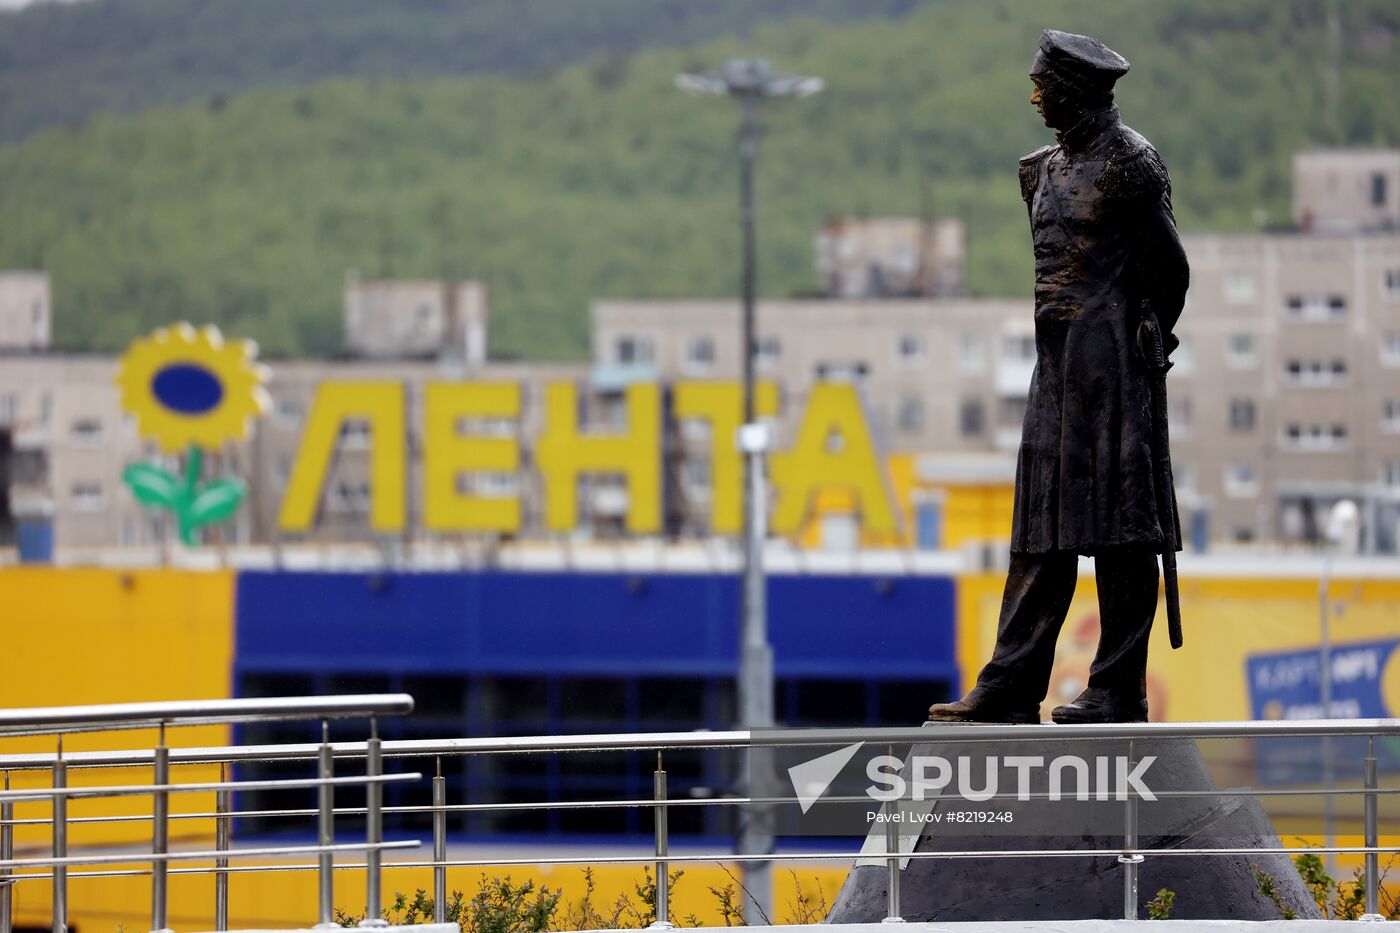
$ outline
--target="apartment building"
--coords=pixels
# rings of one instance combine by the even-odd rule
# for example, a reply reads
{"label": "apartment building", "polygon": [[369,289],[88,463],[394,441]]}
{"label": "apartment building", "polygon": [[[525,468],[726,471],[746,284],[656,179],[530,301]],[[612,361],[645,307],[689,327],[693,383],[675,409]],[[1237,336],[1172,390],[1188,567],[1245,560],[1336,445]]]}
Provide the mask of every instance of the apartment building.
{"label": "apartment building", "polygon": [[43,351],[51,344],[51,290],[49,278],[44,272],[20,270],[0,271],[0,352]]}
{"label": "apartment building", "polygon": [[[1249,234],[1183,236],[1194,274],[1170,381],[1170,418],[1183,518],[1194,542],[1316,544],[1328,509],[1342,497],[1361,505],[1367,549],[1393,553],[1400,519],[1400,173],[1400,151],[1329,151],[1300,154],[1295,162],[1297,230]],[[938,297],[931,299],[834,299],[760,302],[758,309],[757,371],[781,386],[785,403],[776,423],[780,442],[793,431],[793,414],[814,381],[838,379],[859,384],[880,446],[886,452],[948,453],[1016,450],[1035,351],[1030,300]],[[604,380],[739,378],[740,309],[735,301],[602,301],[593,305],[593,355]],[[683,453],[691,500],[704,504],[706,440],[692,438]]]}
{"label": "apartment building", "polygon": [[942,297],[966,295],[967,236],[965,222],[956,218],[921,219],[894,217],[842,219],[829,219],[815,239],[816,270],[827,298],[873,298]]}
{"label": "apartment building", "polygon": [[[507,381],[523,386],[524,417],[508,429],[520,434],[528,463],[531,442],[541,431],[545,382],[561,380],[585,384],[588,371],[584,363],[536,364],[491,361],[486,358],[487,305],[485,288],[478,282],[363,281],[351,276],[346,284],[344,359],[276,361],[267,387],[273,404],[244,442],[227,444],[205,460],[208,472],[228,471],[249,481],[248,502],[215,535],[230,544],[278,541],[277,517],[318,386],[328,382],[400,382],[406,387],[405,436],[382,441],[403,444],[409,461],[408,532],[422,528],[422,404],[424,385],[431,380],[469,379]],[[115,356],[56,353],[48,349],[48,277],[35,273],[0,274],[0,545],[13,542],[18,521],[45,522],[58,546],[79,559],[85,549],[119,546],[154,546],[170,540],[173,530],[162,513],[144,509],[130,494],[120,478],[126,465],[141,460],[179,466],[137,435],[135,422],[121,410]],[[372,540],[370,454],[372,440],[367,423],[349,418],[343,425],[323,488],[315,526],[296,540],[323,542]],[[540,528],[538,478],[478,474],[467,479],[467,492],[523,495],[527,528]],[[34,306],[42,299],[42,328]]]}
{"label": "apartment building", "polygon": [[[1295,227],[1286,231],[1183,236],[1194,274],[1170,381],[1173,451],[1186,534],[1195,544],[1315,544],[1331,505],[1345,497],[1361,505],[1366,549],[1394,553],[1400,524],[1400,150],[1326,150],[1295,158]],[[984,463],[1002,481],[1017,445],[1035,353],[1031,301],[958,295],[965,248],[960,224],[886,219],[828,224],[814,244],[827,296],[758,303],[757,369],[780,390],[775,442],[787,447],[813,384],[840,380],[858,385],[876,444],[885,454],[910,453],[923,465]],[[463,477],[472,490],[522,496],[526,534],[540,533],[541,489],[530,460],[543,420],[543,385],[560,380],[580,385],[580,420],[604,429],[625,423],[624,390],[632,382],[739,379],[740,309],[736,300],[598,300],[592,306],[592,363],[497,363],[486,356],[488,297],[479,283],[366,281],[350,276],[345,291],[345,358],[334,361],[278,361],[272,368],[273,409],[245,444],[231,445],[211,461],[249,479],[251,501],[224,535],[230,541],[273,541],[278,511],[318,385],[330,380],[397,380],[406,385],[409,535],[421,527],[422,394],[433,379],[500,379],[525,386],[523,420],[498,428],[519,433],[525,465],[518,474]],[[115,358],[52,353],[47,278],[37,273],[0,273],[0,541],[21,514],[50,515],[60,547],[155,543],[169,534],[160,517],[139,508],[120,481],[126,463],[156,456],[119,409]],[[343,425],[315,527],[304,538],[315,541],[370,539],[369,429],[352,418]],[[666,423],[666,533],[708,534],[710,444],[701,422]],[[627,490],[616,478],[600,476],[581,483],[583,534],[620,534]]]}

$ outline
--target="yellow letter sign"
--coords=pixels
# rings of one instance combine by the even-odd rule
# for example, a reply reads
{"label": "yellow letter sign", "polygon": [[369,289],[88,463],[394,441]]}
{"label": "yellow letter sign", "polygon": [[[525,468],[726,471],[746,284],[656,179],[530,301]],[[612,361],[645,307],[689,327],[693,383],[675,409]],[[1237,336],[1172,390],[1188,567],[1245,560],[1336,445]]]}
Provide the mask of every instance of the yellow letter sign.
{"label": "yellow letter sign", "polygon": [[499,382],[452,383],[432,381],[425,386],[424,523],[432,531],[517,531],[522,521],[519,497],[482,497],[460,493],[456,482],[461,473],[490,471],[516,474],[520,463],[520,445],[517,437],[470,436],[458,432],[458,421],[468,418],[519,418],[521,407],[521,392],[518,384]]}
{"label": "yellow letter sign", "polygon": [[[683,382],[675,386],[673,400],[674,418],[705,420],[710,426],[711,491],[710,523],[712,532],[718,534],[738,533],[742,525],[742,458],[737,449],[736,434],[742,420],[742,385],[737,382]],[[761,416],[776,414],[778,397],[776,384],[764,380],[758,383],[755,398],[755,410]]]}
{"label": "yellow letter sign", "polygon": [[[820,382],[812,387],[796,442],[790,451],[771,455],[771,470],[779,501],[772,517],[772,529],[781,535],[798,531],[808,513],[813,494],[822,487],[846,487],[856,495],[861,505],[863,524],[867,533],[889,533],[895,530],[892,508],[859,399],[852,385]],[[828,441],[835,435],[840,440],[834,451]]]}
{"label": "yellow letter sign", "polygon": [[405,523],[405,428],[403,384],[392,381],[367,381],[359,382],[324,382],[319,384],[280,511],[279,528],[289,532],[306,532],[315,519],[320,497],[343,420],[360,417],[369,423],[371,439],[371,526],[378,532],[401,532]]}
{"label": "yellow letter sign", "polygon": [[627,529],[634,533],[657,532],[660,528],[660,486],[661,460],[659,387],[653,383],[633,383],[626,392],[628,430],[625,434],[599,435],[578,433],[576,389],[572,383],[560,382],[546,386],[546,426],[536,445],[538,466],[544,479],[546,526],[553,530],[571,530],[577,525],[577,479],[584,473],[619,473],[625,475],[628,492]]}

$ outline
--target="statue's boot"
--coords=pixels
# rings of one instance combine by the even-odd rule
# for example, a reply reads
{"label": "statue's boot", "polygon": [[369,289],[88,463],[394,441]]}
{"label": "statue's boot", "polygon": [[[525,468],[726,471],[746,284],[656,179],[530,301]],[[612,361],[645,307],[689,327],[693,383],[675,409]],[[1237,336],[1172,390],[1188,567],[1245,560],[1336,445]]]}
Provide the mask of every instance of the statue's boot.
{"label": "statue's boot", "polygon": [[929,720],[936,722],[962,722],[1031,724],[1040,722],[1038,704],[1033,705],[1011,706],[1000,702],[992,695],[985,691],[975,689],[964,698],[954,702],[933,704],[929,709]]}
{"label": "statue's boot", "polygon": [[1050,715],[1053,722],[1063,724],[1145,722],[1149,719],[1146,699],[1136,696],[1122,696],[1108,690],[1090,687],[1086,689],[1071,703],[1055,707]]}

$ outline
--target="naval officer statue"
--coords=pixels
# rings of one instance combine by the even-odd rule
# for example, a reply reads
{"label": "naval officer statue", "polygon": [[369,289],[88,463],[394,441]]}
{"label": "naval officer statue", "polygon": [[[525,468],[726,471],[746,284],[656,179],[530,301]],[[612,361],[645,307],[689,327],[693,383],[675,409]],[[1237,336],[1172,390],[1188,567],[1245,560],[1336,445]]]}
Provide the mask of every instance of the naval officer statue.
{"label": "naval officer statue", "polygon": [[935,721],[1036,722],[1048,688],[1056,641],[1075,589],[1080,554],[1095,560],[1101,632],[1087,687],[1075,701],[1052,710],[1054,722],[1144,722],[1148,715],[1145,681],[1149,634],[1158,605],[1158,556],[1164,565],[1173,646],[1180,643],[1174,559],[1181,538],[1171,474],[1166,425],[1165,375],[1188,282],[1188,266],[1175,228],[1168,175],[1159,155],[1145,138],[1122,123],[1114,98],[1114,82],[1129,70],[1128,61],[1095,39],[1046,29],[1031,70],[1032,101],[1057,141],[1021,158],[1019,177],[1034,237],[1036,363],[1030,387],[1018,459],[1009,567],[994,650],[971,692],[960,701],[932,705],[928,716]]}

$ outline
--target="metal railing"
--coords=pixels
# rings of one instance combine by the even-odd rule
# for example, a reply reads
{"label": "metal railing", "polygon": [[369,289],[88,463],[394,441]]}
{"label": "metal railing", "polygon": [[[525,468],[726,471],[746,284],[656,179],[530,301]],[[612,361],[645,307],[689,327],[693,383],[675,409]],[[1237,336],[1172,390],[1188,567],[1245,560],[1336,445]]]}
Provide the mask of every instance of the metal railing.
{"label": "metal railing", "polygon": [[[215,929],[228,929],[228,875],[244,871],[318,871],[319,924],[333,926],[333,871],[366,868],[366,926],[380,925],[381,873],[387,869],[431,869],[435,920],[444,921],[448,868],[554,865],[654,864],[656,925],[670,926],[669,867],[675,863],[822,862],[853,859],[852,851],[796,852],[744,855],[725,852],[671,853],[668,813],[674,808],[797,802],[796,798],[730,796],[670,799],[663,755],[682,750],[843,745],[856,742],[890,745],[989,743],[1016,741],[1119,740],[1130,743],[1166,739],[1242,739],[1347,736],[1367,739],[1360,788],[1251,788],[1157,791],[1155,797],[1205,797],[1362,796],[1364,805],[1364,846],[1143,848],[1139,836],[1137,795],[1126,795],[1121,848],[901,851],[893,822],[887,822],[883,849],[860,856],[884,862],[888,876],[887,922],[901,921],[901,861],[913,859],[1116,858],[1123,868],[1123,916],[1138,919],[1138,872],[1145,858],[1233,855],[1351,854],[1364,856],[1364,908],[1368,919],[1379,919],[1379,854],[1400,852],[1379,842],[1379,798],[1400,793],[1400,788],[1378,786],[1375,738],[1400,736],[1400,719],[1062,725],[982,725],[932,724],[916,729],[877,729],[687,732],[380,741],[374,724],[377,716],[411,709],[410,697],[345,697],[306,716],[296,704],[328,700],[313,697],[255,703],[273,704],[255,714],[264,719],[323,719],[352,716],[370,718],[370,736],[365,742],[331,742],[323,725],[321,742],[192,748],[76,753],[0,755],[6,790],[0,791],[0,896],[0,933],[9,933],[11,888],[17,882],[51,877],[55,888],[55,932],[60,930],[58,889],[68,878],[152,874],[152,929],[164,930],[164,888],[168,874],[215,873]],[[440,761],[443,757],[655,751],[651,798],[449,803]],[[637,809],[653,815],[654,843],[648,853],[568,856],[549,851],[518,857],[448,858],[448,814],[526,812],[602,808]],[[155,823],[151,854],[66,856],[58,845],[72,823],[147,821]],[[230,849],[228,823],[236,818],[316,816],[317,845]],[[169,784],[168,768],[178,765],[221,765],[296,761],[316,762],[317,778]],[[385,783],[420,780],[419,773],[384,775],[385,759],[437,758],[429,805],[383,806],[382,791]],[[383,842],[382,819],[389,813],[429,815],[433,834],[431,858],[383,862],[383,851],[418,846],[418,842]],[[107,796],[146,792],[158,802],[151,815],[68,817],[60,803],[79,796]],[[60,777],[68,769],[152,765],[157,779],[150,785],[68,789]],[[317,807],[232,810],[229,797],[233,789],[317,788]],[[217,819],[215,850],[170,853],[161,846],[171,820]],[[53,858],[14,859],[13,827],[53,822]],[[165,794],[192,790],[218,794],[214,812],[172,814],[160,802]],[[346,815],[367,816],[365,843],[349,845],[334,843],[333,819]],[[10,771],[53,770],[53,788],[8,791]],[[53,820],[13,818],[15,800],[53,799]],[[317,861],[275,865],[229,865],[230,858],[313,853]],[[365,807],[335,807],[334,788],[348,782],[367,786]],[[152,868],[67,872],[69,866],[149,861]],[[363,777],[334,777],[335,760],[365,760]],[[256,715],[224,700],[221,717]],[[174,860],[211,860],[214,867],[168,867]],[[337,853],[364,850],[364,862],[336,861]],[[47,873],[15,870],[49,868]]]}
{"label": "metal railing", "polygon": [[[404,694],[241,699],[0,710],[0,737],[57,735],[57,749],[50,757],[7,756],[0,799],[0,933],[13,931],[14,886],[21,881],[48,879],[52,884],[52,930],[66,933],[69,913],[69,878],[142,874],[151,875],[151,930],[168,932],[168,882],[173,862],[213,860],[213,868],[192,870],[215,873],[215,928],[228,929],[228,874],[239,869],[230,860],[316,853],[327,877],[337,852],[366,852],[366,926],[381,925],[380,869],[383,850],[418,847],[418,841],[384,842],[382,836],[382,787],[387,783],[419,780],[420,774],[384,775],[377,728],[378,717],[404,715],[413,709],[413,698]],[[320,773],[315,779],[226,780],[225,765],[242,760],[238,754],[219,755],[220,781],[172,784],[170,770],[177,757],[166,743],[166,728],[201,725],[319,720],[327,737],[329,719],[369,719],[369,739],[360,745],[366,764],[364,776],[333,777],[330,754],[322,754]],[[322,830],[315,846],[280,846],[234,849],[229,846],[233,791],[317,788]],[[69,800],[150,795],[153,813],[133,818],[152,823],[150,852],[69,854],[69,828],[74,824],[134,819],[128,816],[69,818]],[[119,764],[151,765],[153,778],[148,784],[69,787],[70,768],[92,766],[94,756],[131,757],[131,752],[63,754],[62,736],[68,733],[157,728],[160,737],[155,747]],[[170,794],[214,792],[216,812],[199,816],[215,819],[215,849],[171,852],[169,848],[169,823],[192,815],[170,813]],[[335,844],[329,830],[334,786],[359,785],[366,787],[366,838],[363,843]],[[14,827],[38,823],[51,825],[51,857],[15,858]],[[50,770],[51,787],[11,790],[12,770]],[[52,818],[15,820],[16,802],[51,800]],[[70,872],[70,867],[150,863],[150,869]],[[329,889],[321,897],[320,922],[334,925]]]}

